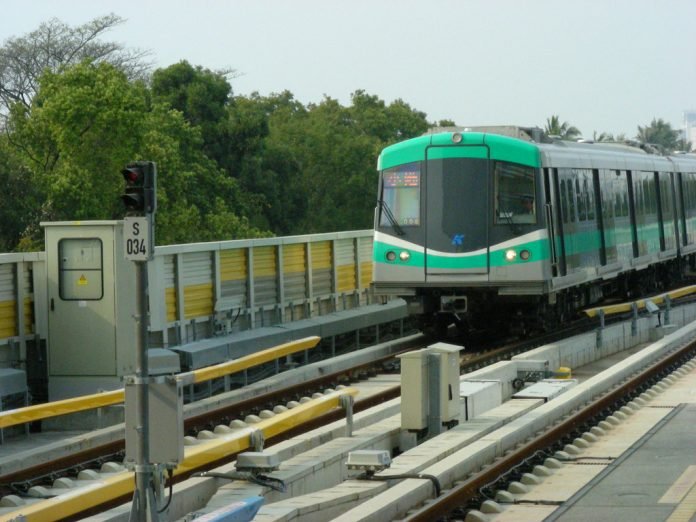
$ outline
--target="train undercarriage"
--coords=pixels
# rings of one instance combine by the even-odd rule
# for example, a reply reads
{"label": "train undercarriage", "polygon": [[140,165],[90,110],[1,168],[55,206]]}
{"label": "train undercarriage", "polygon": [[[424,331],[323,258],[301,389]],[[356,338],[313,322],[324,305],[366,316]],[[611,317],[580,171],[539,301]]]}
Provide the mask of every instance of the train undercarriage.
{"label": "train undercarriage", "polygon": [[685,258],[680,258],[642,269],[629,271],[607,280],[599,280],[551,292],[538,292],[534,295],[525,294],[501,295],[497,287],[482,287],[416,288],[416,295],[406,297],[410,314],[416,316],[422,331],[442,339],[452,325],[463,335],[476,331],[503,333],[510,336],[521,337],[552,330],[577,317],[581,310],[604,303],[620,302],[642,298],[671,289],[696,275],[695,259],[692,255]]}

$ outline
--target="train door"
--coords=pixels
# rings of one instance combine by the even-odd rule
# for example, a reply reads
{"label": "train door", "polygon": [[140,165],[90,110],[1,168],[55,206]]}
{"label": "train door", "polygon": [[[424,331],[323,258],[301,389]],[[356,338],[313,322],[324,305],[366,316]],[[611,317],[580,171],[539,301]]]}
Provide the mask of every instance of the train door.
{"label": "train door", "polygon": [[564,231],[561,210],[561,202],[559,190],[559,185],[557,169],[544,168],[544,175],[545,203],[546,224],[547,222],[549,240],[552,271],[553,278],[566,275],[565,248],[563,237]]}
{"label": "train door", "polygon": [[489,188],[488,173],[489,155],[488,148],[483,146],[445,146],[428,148],[426,152],[425,199],[425,281],[444,281],[463,274],[470,274],[475,278],[486,279],[489,271],[488,246],[488,214]]}
{"label": "train door", "polygon": [[596,170],[596,184],[597,200],[599,203],[599,217],[601,218],[602,256],[602,263],[604,266],[616,264],[618,260],[616,227],[616,220],[618,208],[617,199],[621,193],[619,183],[615,171],[605,169],[600,170]]}
{"label": "train door", "polygon": [[665,252],[671,252],[676,251],[678,244],[678,231],[676,217],[677,216],[674,194],[674,173],[668,172],[656,173],[655,177],[658,187],[658,213],[660,229],[661,243],[661,250]]}
{"label": "train door", "polygon": [[578,203],[576,197],[576,177],[571,169],[567,168],[556,168],[558,181],[560,202],[560,215],[562,222],[564,254],[566,273],[571,273],[577,268],[582,266],[580,255],[581,255],[581,247],[579,234],[578,215]]}

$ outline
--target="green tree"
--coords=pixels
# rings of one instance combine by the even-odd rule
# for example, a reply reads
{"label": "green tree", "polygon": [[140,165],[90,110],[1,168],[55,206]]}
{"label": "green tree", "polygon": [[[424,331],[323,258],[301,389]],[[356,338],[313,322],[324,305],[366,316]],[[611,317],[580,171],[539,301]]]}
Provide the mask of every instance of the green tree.
{"label": "green tree", "polygon": [[581,136],[581,132],[575,127],[566,122],[561,123],[558,115],[553,115],[549,118],[547,118],[544,130],[550,136],[556,136],[563,140],[574,140]]}
{"label": "green tree", "polygon": [[140,146],[142,139],[142,121],[146,106],[145,88],[142,84],[131,85],[124,74],[109,64],[84,62],[56,74],[48,69],[39,82],[39,89],[29,109],[19,102],[12,107],[10,125],[11,139],[23,152],[44,199],[41,215],[43,219],[53,220],[70,219],[97,219],[110,218],[115,215],[118,203],[113,197],[121,182],[114,176]]}
{"label": "green tree", "polygon": [[643,127],[638,125],[638,132],[635,138],[644,143],[656,146],[663,152],[671,152],[676,150],[680,150],[680,145],[684,145],[679,142],[680,132],[673,129],[671,125],[660,118],[659,119],[653,118],[652,123]]}
{"label": "green tree", "polygon": [[303,176],[301,169],[301,155],[298,145],[301,141],[302,123],[307,119],[307,110],[289,91],[262,97],[255,93],[248,97],[237,97],[229,112],[230,137],[237,143],[237,169],[241,183],[247,193],[254,193],[261,203],[251,218],[256,226],[270,230],[279,235],[298,233],[297,220],[306,213],[307,201],[300,184]]}
{"label": "green tree", "polygon": [[[388,104],[376,97],[357,90],[352,97],[352,106],[344,107],[337,100],[327,97],[322,102],[303,108],[287,96],[263,101],[269,111],[269,136],[265,141],[261,170],[268,180],[274,180],[283,193],[273,200],[268,200],[269,207],[266,213],[271,223],[285,222],[288,233],[322,232],[371,227],[376,197],[377,173],[375,167],[377,158],[383,146],[424,133],[429,126],[423,113],[415,110],[400,100]],[[273,215],[273,207],[278,204],[287,205],[293,213]]]}
{"label": "green tree", "polygon": [[131,79],[143,78],[151,65],[145,60],[149,55],[149,51],[130,50],[117,43],[100,40],[104,33],[125,21],[113,13],[92,20],[80,26],[71,27],[55,18],[41,24],[39,28],[21,37],[9,38],[0,49],[0,113],[7,113],[11,105],[18,102],[28,109],[37,89],[39,78],[46,69],[54,72],[65,66],[79,63],[86,59],[98,62],[108,62],[120,69]]}
{"label": "green tree", "polygon": [[8,203],[0,205],[0,252],[7,252],[17,249],[20,239],[32,222],[34,215],[41,205],[41,198],[36,184],[32,182],[31,173],[23,163],[13,147],[9,143],[6,135],[0,135],[0,194],[2,194],[2,200]]}
{"label": "green tree", "polygon": [[170,108],[165,104],[155,104],[145,120],[143,145],[138,157],[153,159],[158,163],[158,210],[156,215],[158,244],[181,243],[268,236],[268,232],[252,227],[245,216],[253,205],[242,191],[237,181],[229,177],[210,159],[202,153],[202,139],[200,129],[189,124],[180,112]]}
{"label": "green tree", "polygon": [[230,73],[225,71],[214,72],[199,66],[194,67],[185,60],[163,69],[158,69],[153,73],[151,82],[153,98],[156,102],[163,102],[182,113],[184,117],[191,125],[200,127],[203,140],[203,149],[206,155],[217,162],[220,166],[229,170],[233,165],[231,154],[235,144],[230,139],[227,123],[228,117],[227,109],[230,102],[232,89],[226,77]]}
{"label": "green tree", "polygon": [[[142,83],[131,84],[122,72],[109,64],[84,62],[58,73],[47,71],[40,80],[38,91],[29,109],[18,103],[13,106],[8,128],[11,141],[26,162],[44,203],[27,229],[34,240],[39,239],[38,220],[107,219],[122,217],[123,210],[118,197],[123,189],[123,180],[117,173],[130,160],[147,159],[158,163],[158,206],[156,239],[158,244],[227,239],[264,235],[263,231],[253,228],[243,216],[253,204],[242,192],[237,181],[231,178],[202,152],[201,129],[189,124],[180,112],[163,103],[150,103],[150,94]],[[216,214],[228,218],[233,215],[238,219],[219,219]]]}

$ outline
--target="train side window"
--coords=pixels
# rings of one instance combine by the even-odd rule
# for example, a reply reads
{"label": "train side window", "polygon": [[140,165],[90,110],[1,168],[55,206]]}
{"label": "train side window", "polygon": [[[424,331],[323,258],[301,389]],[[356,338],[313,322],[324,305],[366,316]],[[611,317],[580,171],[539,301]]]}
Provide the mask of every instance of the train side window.
{"label": "train side window", "polygon": [[655,181],[654,176],[644,173],[643,183],[645,187],[644,191],[646,202],[646,214],[657,214],[657,197],[655,185]]}
{"label": "train side window", "polygon": [[576,222],[576,200],[572,180],[568,178],[567,183],[568,207],[568,218],[571,223]]}
{"label": "train side window", "polygon": [[594,187],[591,181],[585,176],[584,183],[584,190],[587,196],[587,211],[588,219],[592,221],[595,220],[595,202]]}
{"label": "train side window", "polygon": [[585,194],[582,189],[578,171],[574,171],[575,177],[575,186],[577,198],[578,214],[578,221],[587,221]]}
{"label": "train side window", "polygon": [[563,223],[569,223],[568,201],[567,188],[566,180],[560,180],[560,187],[561,197],[562,217]]}
{"label": "train side window", "polygon": [[614,215],[617,217],[621,217],[623,216],[622,209],[622,195],[620,191],[616,190],[615,190],[613,196],[614,194]]}

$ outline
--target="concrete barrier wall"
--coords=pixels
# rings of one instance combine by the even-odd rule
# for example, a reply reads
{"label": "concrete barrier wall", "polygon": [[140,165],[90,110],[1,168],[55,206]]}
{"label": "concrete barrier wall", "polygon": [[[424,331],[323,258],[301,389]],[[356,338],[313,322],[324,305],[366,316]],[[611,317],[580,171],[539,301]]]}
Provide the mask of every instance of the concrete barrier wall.
{"label": "concrete barrier wall", "polygon": [[[311,235],[162,246],[155,248],[154,259],[148,266],[150,302],[150,341],[152,345],[172,346],[206,338],[314,317],[371,304],[370,284],[372,275],[372,229]],[[47,252],[0,254],[0,368],[22,367],[27,358],[27,345],[46,341],[48,334],[48,309],[46,264]],[[113,281],[117,285],[131,285],[134,281]]]}
{"label": "concrete barrier wall", "polygon": [[[561,342],[548,344],[515,356],[509,361],[503,361],[462,376],[462,380],[501,380],[504,401],[515,392],[511,382],[518,377],[518,363],[522,361],[547,361],[549,370],[553,372],[561,367],[576,368],[641,344],[649,343],[657,331],[658,319],[656,315],[639,317],[636,322],[634,332],[631,320],[605,327],[600,334],[596,331],[575,336]],[[669,317],[671,327],[662,327],[663,332],[668,332],[675,328],[680,328],[693,323],[696,318],[696,304],[688,304],[670,310]],[[660,318],[663,325],[665,320],[664,307]]]}

